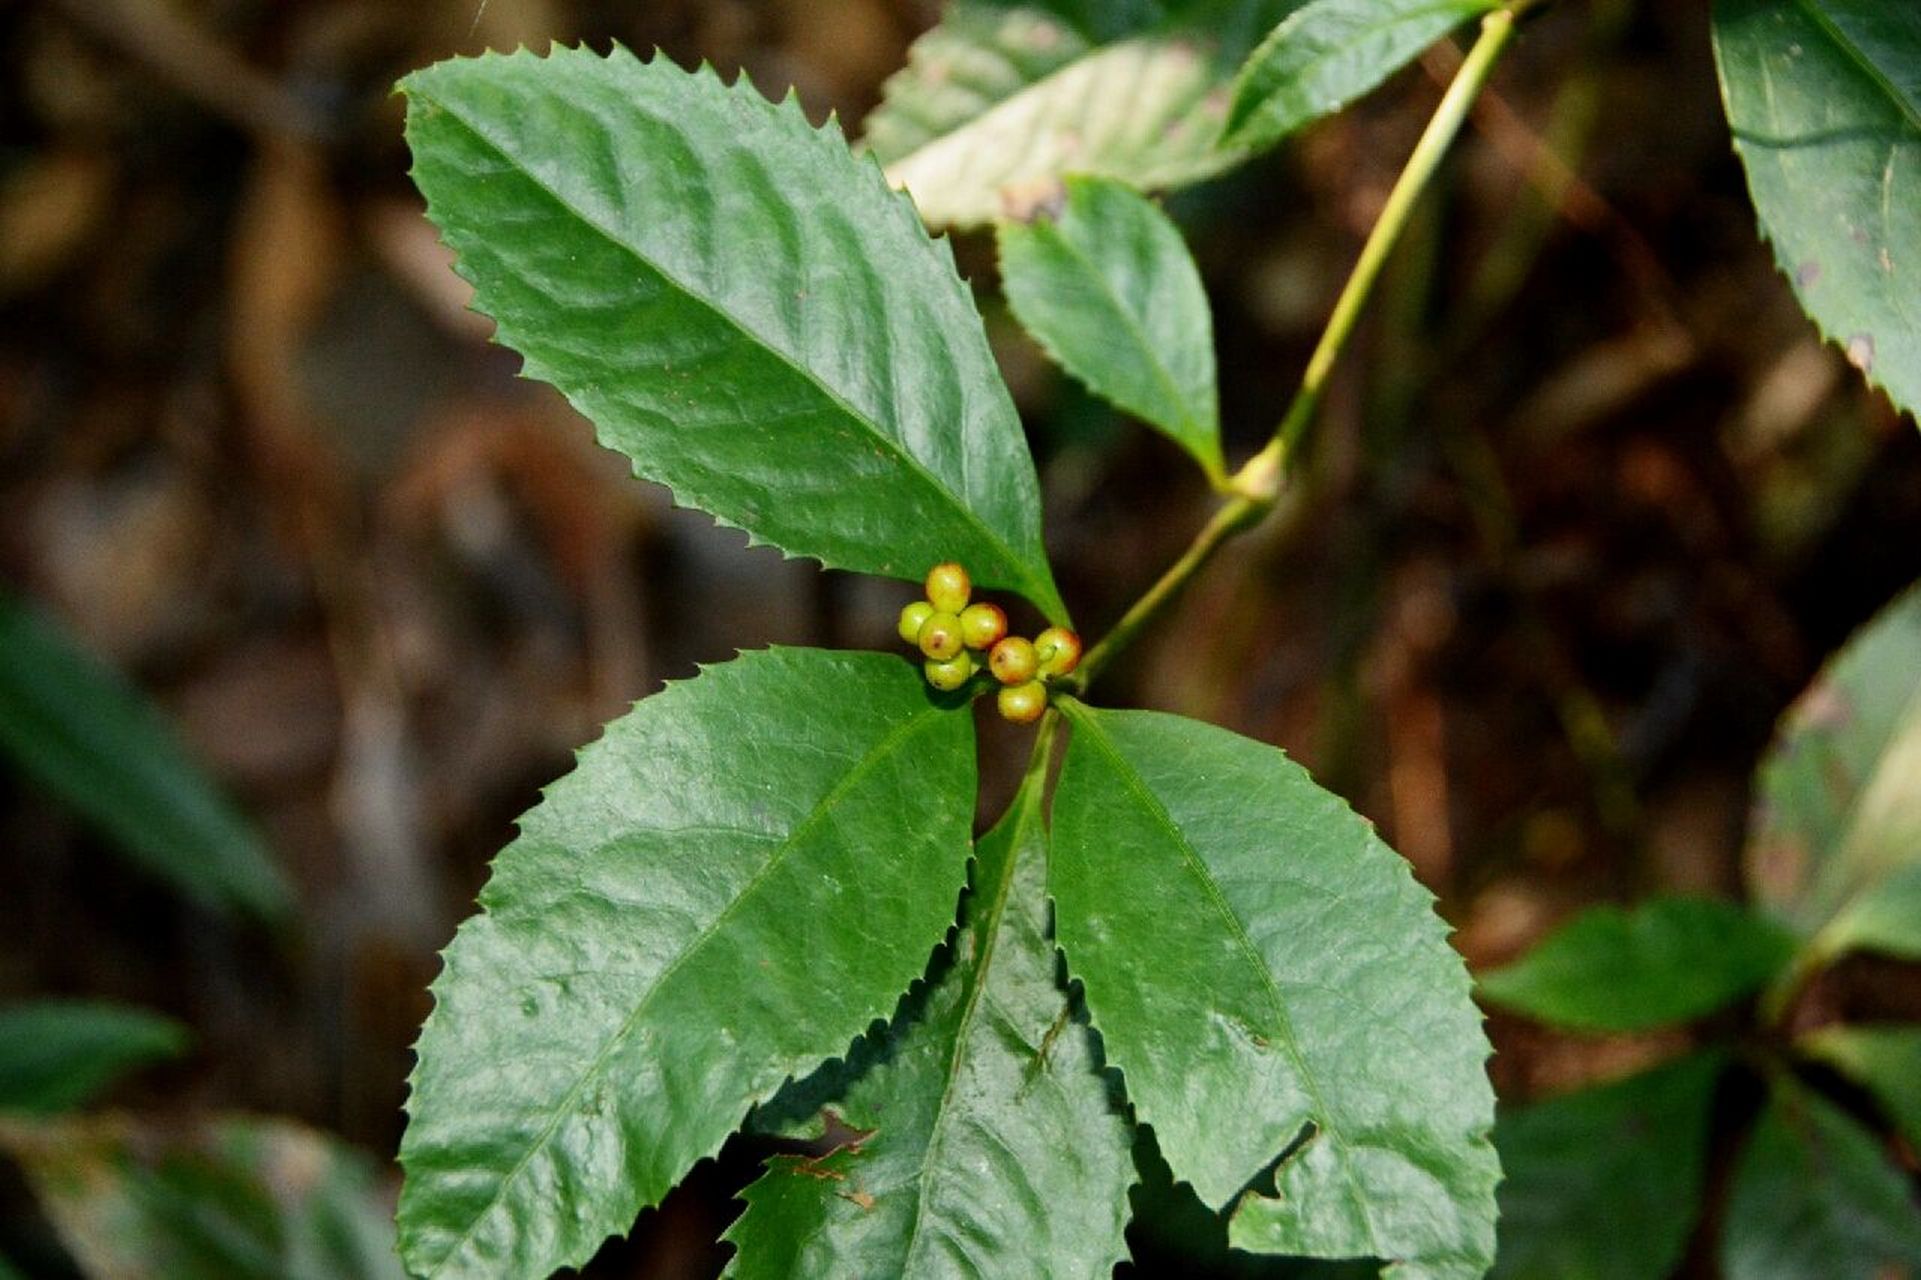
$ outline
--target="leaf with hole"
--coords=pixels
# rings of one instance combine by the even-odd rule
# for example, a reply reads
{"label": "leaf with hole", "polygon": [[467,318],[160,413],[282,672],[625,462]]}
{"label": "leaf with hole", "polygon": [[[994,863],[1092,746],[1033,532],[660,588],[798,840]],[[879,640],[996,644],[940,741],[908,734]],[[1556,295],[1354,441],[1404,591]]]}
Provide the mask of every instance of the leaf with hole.
{"label": "leaf with hole", "polygon": [[[1239,1249],[1325,1258],[1377,1258],[1410,1276],[1478,1278],[1492,1262],[1498,1161],[1488,1139],[1494,1105],[1484,1066],[1488,1052],[1465,972],[1427,893],[1370,827],[1277,750],[1215,727],[1157,712],[1098,710],[1066,700],[1073,736],[1055,796],[1050,885],[1057,903],[1057,936],[1139,1120],[1152,1128],[1171,1170],[1213,1208],[1234,1205],[1229,1237]],[[1270,1197],[1256,1181],[1278,1159]]]}
{"label": "leaf with hole", "polygon": [[1019,422],[949,248],[929,239],[911,207],[849,151],[835,129],[811,128],[794,99],[772,105],[742,79],[729,88],[710,69],[687,75],[661,58],[645,64],[618,47],[608,58],[577,49],[444,61],[404,80],[415,181],[502,341],[523,355],[528,375],[554,384],[594,425],[602,442],[687,502],[787,552],[841,568],[916,580],[939,560],[960,559],[979,583],[1022,593],[1056,621],[1065,615],[1041,546],[1038,484]]}
{"label": "leaf with hole", "polygon": [[607,1235],[623,1231],[787,1080],[844,1051],[923,972],[963,886],[974,800],[973,722],[966,705],[937,700],[912,665],[892,655],[778,649],[748,654],[644,700],[606,731],[528,815],[449,949],[420,1041],[400,1158],[407,1174],[399,1214],[403,1258],[420,1275],[541,1274],[585,1262]]}
{"label": "leaf with hole", "polygon": [[1842,346],[1851,362],[1909,413],[1921,413],[1921,6],[1899,0],[1717,0],[1714,8],[1714,45],[1726,113],[1764,235],[1802,305],[1825,336]]}
{"label": "leaf with hole", "polygon": [[1023,326],[1068,373],[1111,402],[1160,430],[1191,453],[1213,479],[1223,474],[1211,312],[1201,279],[1177,227],[1150,202],[1123,185],[1102,179],[1068,178],[1060,205],[1040,210],[1030,222],[1002,221],[996,233],[1007,300]]}
{"label": "leaf with hole", "polygon": [[997,827],[982,839],[961,929],[930,990],[911,1005],[912,1023],[889,1030],[878,1056],[831,1107],[845,1122],[871,1135],[822,1159],[777,1158],[743,1196],[749,1208],[726,1236],[740,1250],[728,1274],[741,1277],[924,1275],[1106,1277],[1123,1256],[1132,1133],[1096,1068],[1092,1032],[1073,1017],[1056,979],[1056,953],[1048,933],[1041,773],[1034,773]]}

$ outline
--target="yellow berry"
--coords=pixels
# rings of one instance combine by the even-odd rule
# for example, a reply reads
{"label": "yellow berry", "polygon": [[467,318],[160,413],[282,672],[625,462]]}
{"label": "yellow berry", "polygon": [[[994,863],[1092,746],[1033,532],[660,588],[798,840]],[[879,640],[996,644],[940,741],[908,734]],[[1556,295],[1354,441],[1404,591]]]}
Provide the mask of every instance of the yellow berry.
{"label": "yellow berry", "polygon": [[984,602],[970,605],[960,613],[963,641],[970,650],[989,650],[1007,634],[1007,617],[998,605]]}
{"label": "yellow berry", "polygon": [[904,606],[900,613],[897,630],[902,640],[911,645],[917,644],[920,628],[935,611],[933,605],[929,601],[919,600]]}
{"label": "yellow berry", "polygon": [[925,582],[926,596],[938,612],[957,614],[966,607],[971,596],[971,581],[965,569],[956,562],[942,562],[929,571]]}
{"label": "yellow berry", "polygon": [[1082,641],[1074,631],[1058,627],[1049,627],[1036,637],[1034,645],[1039,671],[1045,677],[1068,675],[1078,667],[1082,654]]}
{"label": "yellow berry", "polygon": [[1023,637],[1011,636],[1003,639],[993,647],[988,658],[989,667],[996,679],[1008,686],[1025,684],[1035,677],[1037,670],[1037,657],[1034,645]]}
{"label": "yellow berry", "polygon": [[924,673],[929,684],[940,691],[952,691],[962,686],[977,671],[977,662],[972,654],[963,651],[945,660],[928,659],[924,664]]}
{"label": "yellow berry", "polygon": [[917,634],[917,644],[926,657],[939,661],[945,661],[962,652],[964,648],[960,622],[953,612],[937,611],[930,614],[923,622]]}
{"label": "yellow berry", "polygon": [[1039,681],[1030,681],[1023,684],[1014,685],[1001,689],[997,697],[997,704],[1000,714],[1009,721],[1022,724],[1031,723],[1042,715],[1047,705],[1047,695],[1045,687]]}

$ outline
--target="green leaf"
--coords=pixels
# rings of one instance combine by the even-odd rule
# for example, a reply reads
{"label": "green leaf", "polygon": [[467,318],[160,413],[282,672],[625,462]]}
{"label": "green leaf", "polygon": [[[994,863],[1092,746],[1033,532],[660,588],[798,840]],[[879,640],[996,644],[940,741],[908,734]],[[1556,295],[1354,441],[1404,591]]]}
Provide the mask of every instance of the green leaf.
{"label": "green leaf", "polygon": [[1921,1208],[1916,1207],[1908,1179],[1875,1138],[1844,1113],[1812,1093],[1781,1081],[1737,1165],[1722,1232],[1722,1264],[1726,1280],[1805,1280],[1809,1277],[1900,1277],[1921,1269]]}
{"label": "green leaf", "polygon": [[1632,1032],[1690,1020],[1718,1010],[1761,989],[1792,961],[1797,944],[1793,933],[1737,904],[1701,898],[1665,897],[1647,900],[1628,912],[1610,904],[1592,908],[1553,932],[1518,962],[1480,976],[1479,989],[1485,999],[1543,1022],[1582,1031]]}
{"label": "green leaf", "polygon": [[1063,204],[1028,223],[1002,221],[996,230],[1006,298],[1020,322],[1065,370],[1099,395],[1163,431],[1189,451],[1214,479],[1223,474],[1211,313],[1200,276],[1176,226],[1150,202],[1124,186],[1102,179],[1068,178]]}
{"label": "green leaf", "polygon": [[[1867,886],[1857,893],[1816,938],[1811,948],[1822,956],[1833,956],[1852,950],[1871,951],[1911,960],[1921,960],[1921,863],[1895,871],[1884,880]],[[1913,802],[1921,808],[1921,798]]]}
{"label": "green leaf", "polygon": [[1494,1133],[1505,1176],[1500,1189],[1499,1250],[1493,1274],[1495,1280],[1641,1280],[1670,1275],[1682,1259],[1699,1213],[1706,1179],[1711,1103],[1726,1057],[1711,1053],[1695,1055],[1603,1087],[1593,1088],[1501,1113]]}
{"label": "green leaf", "polygon": [[1800,1048],[1831,1063],[1869,1088],[1910,1144],[1921,1150],[1921,1026],[1901,1025],[1897,1026],[1830,1026],[1800,1041]]}
{"label": "green leaf", "polygon": [[1046,834],[1041,817],[1044,771],[1035,771],[1002,821],[979,844],[975,878],[951,961],[912,1022],[889,1036],[882,1058],[859,1078],[835,1111],[870,1136],[819,1161],[782,1156],[743,1194],[749,1209],[726,1235],[740,1250],[728,1274],[747,1279],[795,1276],[908,1276],[1107,1277],[1126,1252],[1123,1235],[1132,1170],[1130,1128],[1110,1099],[1088,1028],[1071,1019],[1047,929]]}
{"label": "green leaf", "polygon": [[393,1253],[393,1229],[368,1160],[322,1135],[291,1122],[230,1117],[192,1128],[149,1124],[118,1115],[43,1121],[0,1119],[0,1149],[20,1162],[35,1195],[85,1274],[104,1280],[375,1280],[403,1275]]}
{"label": "green leaf", "polygon": [[199,904],[217,911],[246,913],[262,919],[284,919],[293,904],[290,889],[258,835],[192,759],[159,709],[114,670],[84,650],[72,636],[21,602],[0,593],[0,745],[26,773],[100,827],[122,852]]}
{"label": "green leaf", "polygon": [[[1812,937],[1890,877],[1921,863],[1921,662],[1921,588],[1912,588],[1852,638],[1788,712],[1756,779],[1757,805],[1746,856],[1749,884],[1758,901],[1804,936]],[[1845,933],[1821,937],[1817,947],[1825,952],[1846,941]]]}
{"label": "green leaf", "polygon": [[[1403,1265],[1397,1277],[1479,1277],[1492,1261],[1497,1160],[1488,1138],[1494,1102],[1483,1065],[1488,1051],[1465,971],[1426,892],[1369,826],[1277,750],[1211,726],[1162,713],[1100,711],[1066,700],[1074,734],[1055,797],[1050,885],[1057,901],[1057,936],[1139,1120],[1151,1126],[1172,1172],[1215,1208],[1240,1198],[1229,1231],[1236,1248],[1326,1258],[1374,1258]],[[1285,1151],[1274,1178],[1278,1199],[1244,1190]]]}
{"label": "green leaf", "polygon": [[1909,413],[1921,413],[1921,6],[1887,0],[1717,0],[1714,9],[1714,42],[1724,103],[1762,228],[1803,306],[1826,337],[1843,345],[1854,365]]}
{"label": "green leaf", "polygon": [[885,85],[882,103],[866,121],[866,143],[932,225],[975,226],[1031,206],[1069,172],[1107,176],[1144,190],[1168,189],[1203,180],[1246,160],[1253,151],[1219,144],[1227,85],[1247,48],[1302,0],[1219,0],[1187,5],[1122,4],[1097,27],[1078,22],[1058,4],[1003,5],[960,0],[910,49],[908,65]]}
{"label": "green leaf", "polygon": [[451,946],[419,1044],[401,1160],[407,1175],[399,1212],[403,1258],[420,1275],[539,1275],[583,1261],[722,1143],[750,1106],[846,1047],[922,973],[963,886],[974,800],[973,720],[964,702],[936,701],[915,667],[891,655],[782,649],[747,654],[644,701],[614,723],[527,816]]}
{"label": "green leaf", "polygon": [[1231,142],[1251,147],[1266,147],[1365,95],[1454,28],[1499,7],[1499,0],[1313,0],[1281,22],[1248,59],[1235,81],[1225,134]]}
{"label": "green leaf", "polygon": [[98,1001],[46,1000],[0,1008],[0,1110],[52,1114],[87,1104],[132,1070],[184,1054],[190,1039],[184,1027],[170,1018],[142,1010]]}
{"label": "green leaf", "polygon": [[979,584],[1022,592],[1056,621],[1065,615],[1041,546],[1038,484],[1018,419],[948,246],[930,240],[911,207],[847,149],[836,128],[813,130],[793,98],[774,106],[743,79],[728,88],[708,68],[694,74],[617,49],[606,59],[584,50],[447,60],[403,80],[416,183],[502,341],[522,354],[528,374],[556,385],[640,475],[669,484],[680,498],[786,551],[842,568],[917,580],[939,560],[961,560]]}

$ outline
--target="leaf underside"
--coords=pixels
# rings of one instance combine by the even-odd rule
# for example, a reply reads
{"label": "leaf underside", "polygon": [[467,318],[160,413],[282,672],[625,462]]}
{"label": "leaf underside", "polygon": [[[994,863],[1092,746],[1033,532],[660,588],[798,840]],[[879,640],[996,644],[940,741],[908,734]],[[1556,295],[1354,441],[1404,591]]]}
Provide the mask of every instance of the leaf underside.
{"label": "leaf underside", "polygon": [[133,860],[205,907],[273,920],[285,918],[292,905],[291,889],[254,829],[191,757],[159,710],[122,676],[86,651],[71,636],[21,602],[0,593],[0,747],[30,775],[99,826]]}
{"label": "leaf underside", "polygon": [[1341,108],[1372,90],[1456,26],[1498,7],[1499,0],[1315,0],[1283,20],[1250,57],[1235,82],[1225,131],[1231,142],[1250,147],[1270,146],[1310,123]]}
{"label": "leaf underside", "polygon": [[1779,1082],[1774,1096],[1749,1139],[1736,1168],[1722,1232],[1722,1265],[1727,1280],[1802,1280],[1815,1276],[1902,1277],[1921,1269],[1921,1206],[1917,1208],[1909,1179],[1875,1139],[1852,1118],[1810,1091]]}
{"label": "leaf underside", "polygon": [[1700,1054],[1623,1080],[1501,1113],[1495,1133],[1505,1177],[1500,1189],[1500,1244],[1493,1280],[1537,1280],[1546,1276],[1580,1280],[1641,1280],[1670,1275],[1682,1259],[1699,1213],[1705,1185],[1712,1097],[1727,1059],[1721,1054]]}
{"label": "leaf underside", "polygon": [[788,552],[836,567],[915,580],[940,560],[961,560],[979,584],[1021,592],[1057,622],[1065,616],[1041,547],[1038,484],[1017,417],[949,248],[928,238],[912,207],[846,147],[835,126],[814,130],[793,98],[773,105],[743,79],[728,87],[708,68],[689,75],[660,57],[646,64],[618,46],[608,58],[576,49],[444,61],[404,80],[415,181],[502,341],[524,356],[527,375],[555,384],[641,476],[669,484],[679,499]]}
{"label": "leaf underside", "polygon": [[402,1273],[393,1252],[393,1229],[370,1161],[324,1135],[287,1121],[228,1116],[193,1126],[153,1123],[115,1113],[34,1121],[0,1117],[0,1150],[19,1163],[43,1210],[85,1275],[120,1280],[399,1280]]}
{"label": "leaf underside", "polygon": [[1019,322],[1065,370],[1097,394],[1158,429],[1189,451],[1212,478],[1223,473],[1211,312],[1201,279],[1178,229],[1157,207],[1125,186],[1106,180],[1074,177],[1065,181],[1063,201],[1027,222],[1003,221],[996,228],[1004,291]]}
{"label": "leaf underside", "polygon": [[1251,149],[1219,143],[1229,83],[1244,52],[1301,0],[1204,0],[1200,3],[1118,5],[1097,27],[1059,3],[997,4],[959,0],[910,51],[908,65],[885,85],[883,100],[866,122],[865,139],[894,182],[911,192],[923,217],[932,225],[975,226],[1030,207],[1070,172],[1106,176],[1143,190],[1169,189],[1209,178],[1249,158]]}
{"label": "leaf underside", "polygon": [[1644,901],[1628,911],[1610,904],[1590,909],[1555,931],[1518,962],[1480,976],[1480,992],[1492,1002],[1547,1023],[1582,1031],[1632,1032],[1706,1016],[1762,988],[1792,961],[1797,941],[1784,927],[1737,904],[1700,898],[1664,897]]}
{"label": "leaf underside", "polygon": [[[1847,643],[1783,717],[1778,737],[1756,774],[1756,808],[1745,857],[1749,886],[1759,902],[1829,953],[1848,944],[1846,918],[1898,874],[1921,863],[1921,671],[1921,588],[1912,588],[1881,612]],[[1826,933],[1836,924],[1844,926],[1839,935]]]}
{"label": "leaf underside", "polygon": [[882,1054],[832,1107],[847,1123],[872,1135],[823,1159],[777,1158],[743,1196],[749,1208],[726,1236],[740,1250],[728,1274],[745,1279],[810,1276],[1106,1277],[1125,1254],[1126,1191],[1133,1178],[1130,1131],[1098,1072],[1091,1031],[1070,1017],[1048,932],[1040,774],[1035,774],[1002,820],[979,844],[974,882],[948,967],[928,993],[916,1021],[889,1032]]}
{"label": "leaf underside", "polygon": [[844,1051],[923,971],[964,883],[975,788],[972,717],[965,706],[934,700],[916,668],[890,655],[778,649],[748,654],[645,700],[611,726],[527,816],[448,951],[418,1048],[401,1157],[406,1174],[399,1215],[403,1257],[418,1275],[540,1275],[585,1261],[607,1235],[623,1231],[785,1081]]}
{"label": "leaf underside", "polygon": [[1714,10],[1714,44],[1727,115],[1763,232],[1802,305],[1826,337],[1842,346],[1852,363],[1910,414],[1921,414],[1921,69],[1921,6],[1887,0],[1717,0]]}
{"label": "leaf underside", "polygon": [[[1051,877],[1059,940],[1139,1120],[1151,1126],[1170,1168],[1210,1206],[1236,1204],[1229,1237],[1239,1249],[1327,1258],[1372,1258],[1400,1266],[1397,1276],[1478,1278],[1492,1262],[1497,1159],[1488,1139],[1494,1101],[1483,1066],[1488,1052],[1465,972],[1426,893],[1371,828],[1278,751],[1211,726],[1160,713],[1100,711],[1067,702],[1074,733],[1055,799]],[[1274,1176],[1275,1198],[1245,1190],[1285,1150]]]}

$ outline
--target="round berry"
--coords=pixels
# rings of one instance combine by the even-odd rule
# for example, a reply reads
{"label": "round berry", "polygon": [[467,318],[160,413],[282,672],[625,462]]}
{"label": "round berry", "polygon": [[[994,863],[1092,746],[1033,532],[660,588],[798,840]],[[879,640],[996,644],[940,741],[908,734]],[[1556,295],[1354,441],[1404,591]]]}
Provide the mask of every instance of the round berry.
{"label": "round berry", "polygon": [[1040,673],[1044,676],[1064,676],[1075,670],[1082,657],[1082,641],[1076,632],[1061,627],[1049,627],[1033,641]]}
{"label": "round berry", "polygon": [[1037,672],[1037,658],[1034,645],[1023,637],[1011,636],[1003,639],[992,648],[988,659],[989,667],[996,679],[1006,686],[1020,685],[1032,680]]}
{"label": "round berry", "polygon": [[1047,695],[1045,687],[1037,680],[1002,688],[997,697],[998,710],[1005,719],[1020,724],[1031,723],[1042,715],[1047,705]]}
{"label": "round berry", "polygon": [[929,571],[925,582],[926,596],[940,612],[957,614],[966,607],[971,596],[971,581],[965,569],[956,562],[942,562]]}
{"label": "round berry", "polygon": [[900,613],[897,630],[903,641],[911,645],[917,644],[920,629],[923,624],[935,611],[933,605],[929,601],[919,600],[904,606]]}
{"label": "round berry", "polygon": [[960,688],[977,671],[977,662],[973,655],[964,651],[946,660],[929,659],[924,664],[924,673],[929,684],[940,691],[950,691]]}
{"label": "round berry", "polygon": [[937,611],[930,614],[923,622],[917,634],[917,644],[926,657],[939,661],[950,659],[964,650],[959,618],[951,612]]}
{"label": "round berry", "polygon": [[963,641],[970,650],[989,650],[1007,634],[1007,617],[998,605],[983,602],[970,605],[960,613]]}

